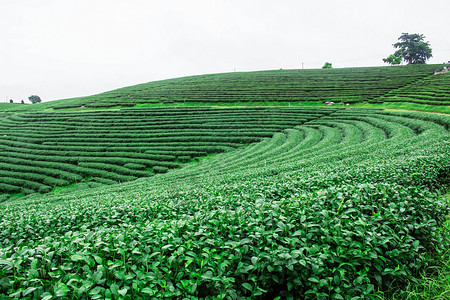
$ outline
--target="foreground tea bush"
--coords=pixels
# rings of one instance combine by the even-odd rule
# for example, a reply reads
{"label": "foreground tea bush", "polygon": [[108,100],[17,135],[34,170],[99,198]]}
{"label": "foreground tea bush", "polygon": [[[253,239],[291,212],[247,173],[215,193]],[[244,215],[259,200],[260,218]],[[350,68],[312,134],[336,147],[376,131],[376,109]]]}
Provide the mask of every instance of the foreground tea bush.
{"label": "foreground tea bush", "polygon": [[426,190],[389,184],[363,184],[356,186],[345,185],[309,192],[298,190],[298,185],[284,183],[277,197],[264,197],[269,191],[247,187],[251,193],[224,197],[203,191],[198,198],[192,196],[193,191],[168,196],[164,201],[145,202],[132,200],[121,202],[99,203],[92,207],[84,201],[72,202],[72,210],[57,205],[50,211],[29,219],[30,215],[4,221],[2,228],[2,292],[11,296],[23,297],[29,295],[45,297],[66,295],[77,298],[117,297],[127,296],[131,299],[153,296],[157,298],[193,295],[199,297],[213,296],[236,298],[266,294],[300,297],[330,297],[338,299],[348,296],[364,296],[389,286],[396,281],[402,282],[426,264],[422,256],[426,249],[431,249],[441,241],[436,229],[442,223],[446,209],[438,200],[438,195]]}

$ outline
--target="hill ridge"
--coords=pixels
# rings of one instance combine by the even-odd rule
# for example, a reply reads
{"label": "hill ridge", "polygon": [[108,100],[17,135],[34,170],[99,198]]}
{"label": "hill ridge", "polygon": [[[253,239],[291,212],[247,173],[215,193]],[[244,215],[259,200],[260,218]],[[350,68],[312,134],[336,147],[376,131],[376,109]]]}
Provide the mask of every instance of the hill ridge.
{"label": "hill ridge", "polygon": [[[240,105],[322,105],[326,102],[345,103],[379,103],[389,92],[415,83],[434,73],[437,65],[405,65],[407,66],[343,68],[324,70],[320,69],[296,70],[272,70],[207,74],[160,80],[120,88],[94,95],[53,101],[25,107],[19,105],[15,106],[15,110],[42,110],[46,109],[65,110],[113,109],[118,108],[174,105],[175,106],[217,105],[221,106]],[[439,104],[437,99],[433,99],[433,105]]]}

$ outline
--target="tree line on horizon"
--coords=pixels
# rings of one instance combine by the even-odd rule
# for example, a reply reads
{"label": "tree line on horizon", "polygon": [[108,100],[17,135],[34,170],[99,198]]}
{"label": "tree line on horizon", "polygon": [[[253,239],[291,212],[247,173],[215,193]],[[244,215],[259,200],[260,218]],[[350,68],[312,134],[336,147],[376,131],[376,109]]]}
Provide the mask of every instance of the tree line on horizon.
{"label": "tree line on horizon", "polygon": [[[28,97],[28,100],[33,104],[42,102],[41,98],[37,95],[32,95]],[[14,101],[15,100],[11,99],[10,98],[9,103],[14,103]],[[21,100],[21,104],[25,104],[24,100]]]}

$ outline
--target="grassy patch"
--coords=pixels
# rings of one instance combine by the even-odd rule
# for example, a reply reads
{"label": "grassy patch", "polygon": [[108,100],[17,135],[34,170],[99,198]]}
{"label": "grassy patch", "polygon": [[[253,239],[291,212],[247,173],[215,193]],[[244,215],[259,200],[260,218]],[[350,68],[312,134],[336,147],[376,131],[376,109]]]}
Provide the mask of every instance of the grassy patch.
{"label": "grassy patch", "polygon": [[352,104],[351,107],[366,108],[380,108],[390,110],[409,110],[429,112],[442,113],[446,114],[450,114],[450,106],[443,106],[429,105],[412,103],[402,102],[385,102],[381,104],[367,103],[360,103]]}
{"label": "grassy patch", "polygon": [[[429,105],[413,103],[403,102],[366,103],[368,102],[353,103],[346,106],[344,102],[338,102],[331,106],[328,106],[325,102],[313,101],[281,102],[269,101],[271,102],[222,102],[218,103],[200,102],[190,102],[186,103],[180,102],[171,103],[170,105],[163,103],[154,103],[136,104],[134,108],[154,108],[171,106],[172,107],[218,107],[223,108],[246,107],[331,107],[335,108],[339,107],[352,108],[362,108],[381,109],[403,111],[417,111],[450,114],[450,107],[448,106]],[[58,110],[58,112],[89,111],[116,111],[125,107],[117,107],[111,108],[99,108],[85,107],[62,109]],[[51,109],[45,110],[50,112],[55,110]]]}
{"label": "grassy patch", "polygon": [[77,183],[74,183],[69,185],[60,187],[58,186],[53,188],[53,190],[51,192],[52,194],[57,195],[61,195],[59,194],[69,192],[77,190]]}
{"label": "grassy patch", "polygon": [[9,110],[18,108],[23,106],[24,107],[26,106],[21,104],[15,103],[0,103],[0,110]]}
{"label": "grassy patch", "polygon": [[16,199],[21,198],[26,195],[22,193],[18,193],[14,194],[10,195],[10,196],[9,200],[11,201]]}
{"label": "grassy patch", "polygon": [[[188,103],[179,102],[171,103],[170,106],[181,107],[197,107],[195,106],[204,107],[272,107],[270,106],[277,107],[281,106],[283,107],[298,106],[303,107],[318,106],[323,107],[328,105],[322,102],[312,101],[307,101],[285,102],[279,102],[271,101],[269,102],[232,102],[234,103],[226,102],[186,102]],[[168,105],[164,103],[148,103],[144,104],[138,104],[134,107],[167,107]]]}
{"label": "grassy patch", "polygon": [[194,165],[200,163],[200,162],[209,160],[215,157],[219,153],[214,153],[204,156],[198,157],[191,159],[188,163],[187,161],[186,165]]}

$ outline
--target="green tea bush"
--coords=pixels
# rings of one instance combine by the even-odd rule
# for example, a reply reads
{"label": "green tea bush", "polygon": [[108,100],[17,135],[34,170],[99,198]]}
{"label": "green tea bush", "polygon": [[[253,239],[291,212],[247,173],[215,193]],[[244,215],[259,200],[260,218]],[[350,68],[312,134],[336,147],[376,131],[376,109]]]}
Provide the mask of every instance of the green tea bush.
{"label": "green tea bush", "polygon": [[3,193],[10,193],[8,194],[18,193],[22,192],[22,188],[18,186],[4,182],[1,181],[1,177],[0,179],[0,191]]}
{"label": "green tea bush", "polygon": [[159,166],[154,166],[152,169],[154,173],[164,173],[168,172],[169,169],[167,167]]}
{"label": "green tea bush", "polygon": [[[342,297],[355,297],[370,298],[377,290],[391,287],[392,282],[402,283],[426,264],[422,255],[428,246],[439,242],[439,227],[449,209],[441,203],[438,195],[428,190],[387,183],[381,184],[340,185],[316,190],[314,182],[296,181],[294,177],[287,181],[282,179],[268,186],[264,183],[242,182],[234,186],[210,187],[203,191],[188,189],[148,203],[138,201],[129,207],[128,201],[116,203],[100,202],[97,211],[75,203],[80,210],[74,215],[65,215],[67,211],[63,206],[55,207],[46,217],[33,219],[35,229],[24,232],[18,226],[14,233],[8,225],[2,237],[4,246],[24,238],[30,242],[39,239],[40,223],[55,231],[44,239],[45,246],[41,246],[49,258],[42,262],[33,258],[39,253],[23,247],[21,265],[14,265],[15,272],[22,273],[29,269],[39,271],[56,268],[42,285],[35,285],[30,294],[43,296],[60,293],[78,298],[86,295],[103,297],[127,295],[132,298],[193,296],[200,297],[212,296],[237,298],[267,295],[299,298]],[[63,285],[53,291],[46,288],[46,282],[50,283],[55,275]],[[8,267],[9,258],[3,270],[5,278],[11,278],[13,269]],[[120,228],[132,220],[144,220],[135,223],[125,232]],[[22,218],[9,220],[8,224],[15,222],[27,222]],[[72,245],[68,254],[60,245]],[[27,289],[17,290],[18,295],[26,295]],[[219,191],[222,195],[228,189],[227,197],[213,195]],[[68,270],[58,271],[64,264]],[[9,280],[9,291],[14,287]],[[85,232],[88,227],[97,230]],[[200,202],[196,200],[199,196],[204,199]],[[113,204],[116,210],[109,210]]]}
{"label": "green tea bush", "polygon": [[178,159],[181,163],[186,163],[190,161],[191,161],[191,156],[185,155],[187,156],[179,156],[177,157]]}
{"label": "green tea bush", "polygon": [[8,194],[0,194],[0,203],[5,201],[9,199],[10,197],[10,195]]}
{"label": "green tea bush", "polygon": [[127,163],[123,166],[129,169],[138,170],[144,170],[146,167],[146,165],[137,163]]}
{"label": "green tea bush", "polygon": [[103,185],[102,183],[94,181],[90,181],[88,184],[89,187],[91,188],[102,187]]}

